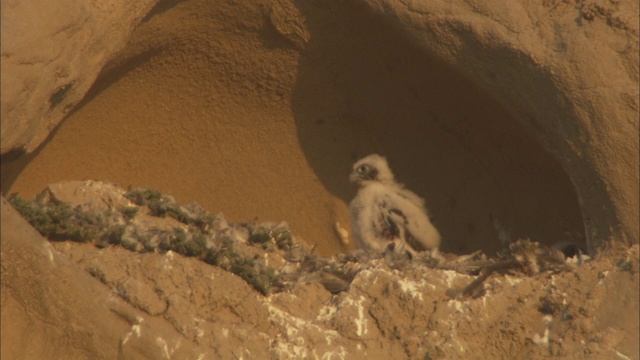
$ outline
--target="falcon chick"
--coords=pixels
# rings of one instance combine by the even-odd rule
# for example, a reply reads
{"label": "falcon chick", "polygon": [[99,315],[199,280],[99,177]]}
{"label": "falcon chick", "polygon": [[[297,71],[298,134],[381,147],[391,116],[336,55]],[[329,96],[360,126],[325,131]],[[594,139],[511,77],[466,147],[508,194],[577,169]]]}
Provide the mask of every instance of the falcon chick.
{"label": "falcon chick", "polygon": [[400,184],[394,181],[394,177],[385,158],[376,154],[372,154],[356,162],[350,175],[350,181],[355,183],[360,187],[357,194],[350,204],[350,213],[353,233],[359,248],[374,250],[380,252],[391,250],[398,252],[408,251],[413,256],[415,252],[438,248],[441,238],[439,232],[432,224],[426,212],[423,199]]}

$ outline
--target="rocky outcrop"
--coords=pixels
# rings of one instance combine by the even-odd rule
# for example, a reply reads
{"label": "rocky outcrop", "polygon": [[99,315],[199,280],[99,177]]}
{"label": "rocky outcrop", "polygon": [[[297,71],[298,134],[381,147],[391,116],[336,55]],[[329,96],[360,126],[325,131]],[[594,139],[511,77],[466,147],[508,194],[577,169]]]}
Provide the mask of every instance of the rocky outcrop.
{"label": "rocky outcrop", "polygon": [[125,44],[135,26],[141,22],[158,0],[130,1],[115,0],[105,1],[90,1],[74,0],[57,3],[39,0],[21,1],[2,1],[2,60],[1,81],[2,101],[1,154],[7,158],[14,158],[25,152],[32,152],[83,98],[107,63]]}
{"label": "rocky outcrop", "polygon": [[[638,247],[611,249],[596,260],[580,265],[562,265],[553,271],[529,268],[529,276],[520,267],[494,273],[469,295],[460,292],[477,277],[454,270],[438,269],[418,260],[396,263],[385,257],[358,261],[354,256],[348,266],[360,267],[347,288],[330,292],[317,279],[306,277],[287,280],[287,284],[264,295],[251,286],[249,279],[225,269],[222,263],[212,265],[194,256],[186,257],[164,247],[140,249],[122,243],[86,243],[66,241],[58,236],[53,243],[44,239],[2,198],[2,289],[2,357],[14,359],[48,358],[137,359],[187,358],[208,359],[243,357],[266,359],[386,359],[515,358],[542,359],[552,357],[581,360],[587,354],[596,358],[637,358],[639,354],[637,339]],[[167,213],[149,215],[143,205],[136,214],[122,206],[137,206],[123,197],[125,191],[110,184],[91,182],[67,182],[52,185],[38,203],[73,204],[72,209],[91,215],[97,208],[112,217],[125,213],[132,224],[155,227],[156,234],[167,228],[185,226],[174,218],[181,208],[170,205]],[[267,246],[271,240],[253,245],[255,261],[277,269],[276,276],[286,275],[291,267],[303,272],[306,262],[291,259],[283,264],[281,252]],[[211,249],[230,239],[238,248],[248,241],[229,232],[210,232]],[[85,225],[95,225],[95,218],[84,216]],[[34,221],[40,228],[43,218],[36,216]],[[61,221],[64,232],[73,229]],[[535,257],[525,261],[534,264]]]}
{"label": "rocky outcrop", "polygon": [[575,4],[554,2],[549,4],[484,2],[480,5],[473,1],[433,2],[426,1],[408,2],[373,0],[365,2],[381,17],[394,24],[427,51],[455,68],[478,84],[512,112],[517,120],[561,163],[575,187],[583,217],[588,244],[593,251],[604,240],[613,237],[637,243],[639,238],[638,168],[638,33],[637,2],[584,1]]}
{"label": "rocky outcrop", "polygon": [[[30,197],[49,183],[63,179],[107,179],[121,183],[165,189],[181,199],[196,199],[206,209],[225,212],[231,220],[284,219],[324,256],[351,249],[336,237],[335,225],[349,229],[346,204],[354,195],[346,180],[352,161],[375,151],[387,156],[399,180],[425,198],[446,250],[464,252],[481,249],[493,254],[509,242],[523,237],[548,244],[568,240],[587,246],[592,254],[607,239],[638,242],[638,50],[637,19],[637,2],[530,3],[418,2],[369,1],[320,3],[276,1],[224,3],[192,0],[163,3],[131,33],[130,41],[97,82],[89,100],[66,120],[49,144],[31,157],[8,163],[11,148],[31,150],[82,96],[106,61],[152,4],[111,7],[86,5],[49,20],[71,37],[62,49],[33,46],[56,30],[14,44],[11,37],[23,23],[9,20],[33,15],[23,3],[3,2],[3,55],[2,190],[5,195],[17,191]],[[26,70],[27,43],[32,51],[60,53],[58,72]],[[72,56],[78,48],[98,56]],[[98,32],[109,22],[115,31]]]}
{"label": "rocky outcrop", "polygon": [[[2,281],[1,285],[2,307],[2,358],[27,359],[48,358],[52,359],[77,358],[107,359],[126,358],[162,358],[168,353],[181,357],[195,358],[205,350],[196,344],[173,351],[171,340],[176,338],[179,332],[169,323],[158,319],[144,318],[143,313],[109,290],[72,260],[58,251],[32,227],[2,197]],[[147,337],[140,341],[142,335]]]}
{"label": "rocky outcrop", "polygon": [[[201,252],[211,239],[237,231],[231,242],[249,242],[251,230],[216,228],[204,238],[184,231],[184,227],[210,225],[190,217],[207,211],[199,207],[174,207],[174,201],[160,196],[157,209],[141,215],[119,187],[93,182],[63,183],[48,187],[54,197],[83,206],[89,197],[110,216],[92,218],[90,231],[67,228],[49,243],[2,199],[1,238],[2,358],[153,358],[347,358],[351,359],[400,358],[638,358],[638,245],[621,249],[605,240],[638,243],[638,30],[638,2],[588,0],[579,2],[417,1],[364,0],[343,2],[241,1],[70,1],[60,2],[2,0],[2,192],[31,196],[58,179],[104,179],[162,189],[240,222],[252,218],[288,220],[295,234],[316,248],[309,277],[286,272],[307,264],[298,257],[286,258],[271,238],[237,246],[238,252]],[[472,295],[460,291],[479,275],[437,268],[417,260],[397,265],[381,258],[358,260],[350,255],[327,257],[351,249],[343,230],[349,226],[345,203],[354,195],[346,180],[352,161],[374,151],[387,156],[398,179],[425,198],[446,252],[467,253],[480,248],[493,255],[511,241],[524,237],[547,244],[569,239],[603,251],[591,262],[523,273],[529,257],[478,282]],[[9,162],[40,144],[65,117],[55,136],[38,153]],[[358,269],[342,279],[329,270],[337,263]],[[103,221],[124,232],[107,233]],[[130,228],[130,216],[145,221]],[[77,207],[60,207],[64,215]]]}

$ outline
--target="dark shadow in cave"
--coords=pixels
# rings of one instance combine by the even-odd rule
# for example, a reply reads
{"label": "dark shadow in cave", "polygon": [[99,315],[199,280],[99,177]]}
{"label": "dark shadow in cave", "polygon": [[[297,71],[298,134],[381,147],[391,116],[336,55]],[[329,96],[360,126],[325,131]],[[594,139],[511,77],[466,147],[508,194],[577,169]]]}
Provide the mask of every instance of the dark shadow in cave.
{"label": "dark shadow in cave", "polygon": [[353,161],[374,152],[387,156],[398,181],[425,198],[435,224],[443,235],[443,250],[462,253],[480,249],[491,254],[502,248],[498,233],[503,229],[509,239],[527,238],[547,244],[569,239],[584,245],[584,227],[574,188],[560,164],[533,139],[510,113],[494,99],[448,65],[437,61],[404,37],[399,31],[372,14],[360,5],[348,2],[317,3],[298,2],[299,9],[306,19],[311,38],[300,61],[298,77],[293,96],[293,110],[301,146],[307,159],[326,188],[348,203],[356,191],[346,181]]}

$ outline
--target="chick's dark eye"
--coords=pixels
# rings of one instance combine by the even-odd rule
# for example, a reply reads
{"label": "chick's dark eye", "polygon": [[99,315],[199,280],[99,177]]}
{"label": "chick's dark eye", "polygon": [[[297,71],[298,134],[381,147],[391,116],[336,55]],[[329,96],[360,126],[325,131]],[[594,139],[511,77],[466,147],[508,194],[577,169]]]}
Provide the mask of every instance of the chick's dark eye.
{"label": "chick's dark eye", "polygon": [[356,169],[359,174],[364,174],[368,172],[369,168],[368,165],[362,165]]}

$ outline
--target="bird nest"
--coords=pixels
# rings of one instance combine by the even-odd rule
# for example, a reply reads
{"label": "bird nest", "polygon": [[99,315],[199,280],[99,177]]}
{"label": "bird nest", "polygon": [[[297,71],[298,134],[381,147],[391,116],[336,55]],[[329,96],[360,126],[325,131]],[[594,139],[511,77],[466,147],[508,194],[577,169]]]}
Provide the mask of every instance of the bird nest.
{"label": "bird nest", "polygon": [[7,199],[37,231],[51,241],[67,241],[91,243],[98,247],[119,246],[135,252],[175,253],[195,258],[238,275],[256,290],[265,295],[285,290],[300,282],[320,282],[329,292],[338,293],[348,290],[352,281],[359,272],[374,267],[382,262],[391,269],[403,270],[413,267],[428,267],[434,269],[450,270],[478,277],[462,289],[449,289],[449,295],[456,298],[477,297],[483,294],[482,283],[493,274],[521,274],[530,276],[545,272],[569,271],[589,258],[578,253],[571,263],[560,250],[526,240],[519,240],[510,244],[500,254],[490,257],[480,251],[466,255],[441,253],[436,250],[420,252],[415,257],[390,250],[383,252],[358,250],[351,253],[327,257],[318,256],[314,249],[296,240],[285,222],[248,222],[233,224],[225,220],[222,214],[213,215],[196,204],[180,205],[172,197],[155,190],[139,188],[123,189],[109,183],[83,182],[83,199],[68,197],[67,193],[50,186],[31,201],[14,194]]}

